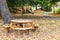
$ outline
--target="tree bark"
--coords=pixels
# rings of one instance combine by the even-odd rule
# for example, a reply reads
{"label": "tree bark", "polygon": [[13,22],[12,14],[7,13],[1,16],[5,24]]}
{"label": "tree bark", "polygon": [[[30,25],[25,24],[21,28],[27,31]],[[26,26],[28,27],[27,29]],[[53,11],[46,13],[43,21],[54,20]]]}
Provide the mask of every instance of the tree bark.
{"label": "tree bark", "polygon": [[11,15],[8,7],[7,4],[6,0],[0,0],[1,11],[1,15],[4,21],[4,24],[8,24],[11,19],[12,19],[12,15]]}
{"label": "tree bark", "polygon": [[37,9],[37,3],[36,5],[36,11]]}
{"label": "tree bark", "polygon": [[55,7],[53,5],[54,12],[53,10],[54,16],[55,14]]}

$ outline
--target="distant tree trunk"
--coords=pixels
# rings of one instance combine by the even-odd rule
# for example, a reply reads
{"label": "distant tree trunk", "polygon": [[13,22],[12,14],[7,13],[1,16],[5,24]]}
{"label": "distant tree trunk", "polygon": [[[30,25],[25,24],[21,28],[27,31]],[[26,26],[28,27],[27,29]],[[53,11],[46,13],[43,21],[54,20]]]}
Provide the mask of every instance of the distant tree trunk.
{"label": "distant tree trunk", "polygon": [[55,7],[53,5],[54,12],[53,10],[54,16],[55,14]]}
{"label": "distant tree trunk", "polygon": [[37,9],[37,4],[36,6],[36,11]]}
{"label": "distant tree trunk", "polygon": [[12,19],[12,15],[11,15],[9,10],[7,4],[6,0],[0,0],[1,11],[1,15],[4,21],[4,24],[8,24],[11,19]]}
{"label": "distant tree trunk", "polygon": [[35,10],[37,10],[37,4],[35,4]]}
{"label": "distant tree trunk", "polygon": [[36,5],[36,11],[37,9],[37,3]]}

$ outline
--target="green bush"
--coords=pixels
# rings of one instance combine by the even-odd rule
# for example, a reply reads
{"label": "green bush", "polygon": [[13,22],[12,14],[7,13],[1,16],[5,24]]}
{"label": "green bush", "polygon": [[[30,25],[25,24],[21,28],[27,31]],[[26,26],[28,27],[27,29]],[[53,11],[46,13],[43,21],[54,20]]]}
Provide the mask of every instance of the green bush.
{"label": "green bush", "polygon": [[60,14],[60,9],[59,7],[56,11],[57,14]]}

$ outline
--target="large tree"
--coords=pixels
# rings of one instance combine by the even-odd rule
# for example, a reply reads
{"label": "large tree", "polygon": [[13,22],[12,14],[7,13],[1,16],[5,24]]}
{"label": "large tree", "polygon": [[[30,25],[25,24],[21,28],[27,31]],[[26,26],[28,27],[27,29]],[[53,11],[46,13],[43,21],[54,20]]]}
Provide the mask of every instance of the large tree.
{"label": "large tree", "polygon": [[10,13],[9,8],[8,8],[6,0],[0,0],[0,4],[1,10],[1,15],[4,21],[4,24],[8,24],[9,22],[12,18],[11,14]]}

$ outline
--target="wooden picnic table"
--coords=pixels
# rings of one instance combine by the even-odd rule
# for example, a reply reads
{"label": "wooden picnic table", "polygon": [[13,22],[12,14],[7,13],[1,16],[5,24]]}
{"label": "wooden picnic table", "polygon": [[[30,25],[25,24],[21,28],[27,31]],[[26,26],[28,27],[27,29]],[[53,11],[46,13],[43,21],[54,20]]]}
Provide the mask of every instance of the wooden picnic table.
{"label": "wooden picnic table", "polygon": [[24,31],[22,33],[23,35],[26,31],[26,34],[30,34],[30,30],[35,28],[13,28],[13,30],[17,30],[18,34],[18,35],[22,32],[20,31]]}
{"label": "wooden picnic table", "polygon": [[11,20],[8,26],[6,26],[4,27],[8,30],[6,31],[9,31],[9,29],[17,30],[19,35],[20,31],[24,31],[22,34],[25,32],[27,32],[28,35],[30,33],[28,32],[36,27],[33,22],[32,20],[22,19],[14,19],[12,20]]}
{"label": "wooden picnic table", "polygon": [[[10,29],[17,30],[18,31],[18,35],[20,31],[25,31],[26,33],[26,30],[28,35],[29,33],[29,31],[33,29],[34,29],[34,25],[32,20],[22,19],[13,19],[15,20],[11,20],[9,26],[12,28]],[[21,33],[23,34],[25,32]]]}

